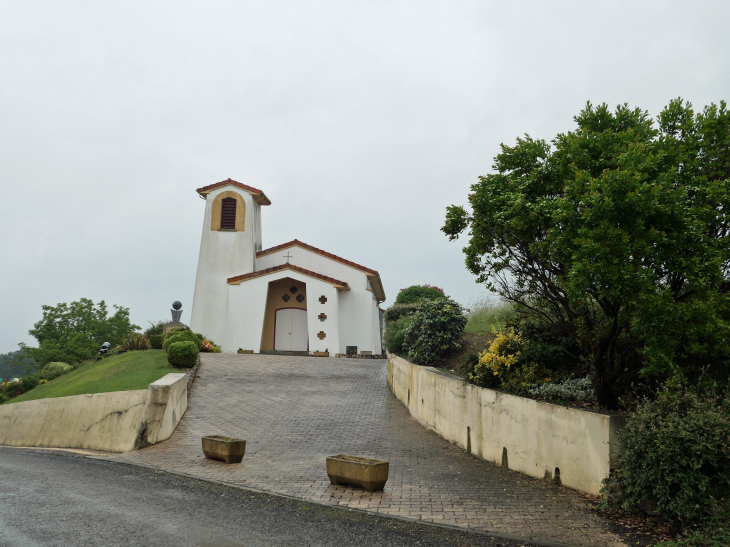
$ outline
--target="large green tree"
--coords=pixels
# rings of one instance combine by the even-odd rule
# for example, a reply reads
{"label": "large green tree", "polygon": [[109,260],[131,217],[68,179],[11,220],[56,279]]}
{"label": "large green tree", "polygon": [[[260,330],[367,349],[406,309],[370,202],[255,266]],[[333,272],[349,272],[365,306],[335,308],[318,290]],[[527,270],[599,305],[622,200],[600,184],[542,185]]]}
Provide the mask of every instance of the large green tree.
{"label": "large green tree", "polygon": [[141,327],[131,324],[129,317],[129,309],[114,305],[115,312],[110,316],[104,300],[95,305],[92,300],[83,298],[76,302],[61,303],[56,306],[43,305],[43,317],[29,332],[38,342],[38,347],[31,347],[21,344],[39,364],[44,365],[49,362],[59,361],[73,364],[95,356],[103,343],[121,344],[122,340]]}
{"label": "large green tree", "polygon": [[496,293],[535,314],[578,343],[592,371],[591,377],[598,401],[609,410],[617,408],[620,391],[643,375],[699,375],[708,369],[726,377],[730,360],[730,246],[728,241],[730,194],[730,115],[724,102],[695,113],[689,103],[674,99],[653,122],[646,111],[620,106],[612,113],[606,105],[588,106],[575,118],[577,129],[557,136],[550,143],[526,136],[511,147],[503,145],[495,160],[494,173],[479,178],[469,196],[471,212],[460,206],[449,206],[443,230],[452,241],[468,230],[469,241],[465,249],[467,268]]}

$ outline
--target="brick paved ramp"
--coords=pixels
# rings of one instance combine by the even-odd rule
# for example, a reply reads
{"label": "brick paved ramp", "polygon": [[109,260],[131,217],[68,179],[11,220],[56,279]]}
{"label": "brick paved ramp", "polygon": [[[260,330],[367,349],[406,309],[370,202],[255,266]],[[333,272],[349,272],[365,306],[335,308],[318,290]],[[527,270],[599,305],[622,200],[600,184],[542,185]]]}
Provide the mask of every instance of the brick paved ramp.
{"label": "brick paved ramp", "polygon": [[[621,546],[619,538],[607,532],[598,518],[581,513],[584,503],[573,491],[557,487],[474,458],[420,425],[392,395],[387,386],[385,361],[281,356],[204,354],[198,377],[189,396],[189,408],[171,439],[151,447],[111,458],[120,461],[143,464],[207,479],[212,479],[317,502],[432,523],[449,525],[519,538],[587,546]],[[383,492],[370,493],[357,489],[330,486],[326,473],[325,457],[343,453],[390,460],[390,478]],[[219,434],[247,439],[244,463],[231,465],[203,458],[201,436]]]}

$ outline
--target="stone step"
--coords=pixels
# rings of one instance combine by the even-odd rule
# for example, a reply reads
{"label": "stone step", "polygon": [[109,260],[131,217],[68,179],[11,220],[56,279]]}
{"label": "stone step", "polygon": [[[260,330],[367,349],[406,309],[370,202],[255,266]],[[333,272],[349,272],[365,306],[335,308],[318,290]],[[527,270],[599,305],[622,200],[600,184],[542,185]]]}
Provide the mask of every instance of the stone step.
{"label": "stone step", "polygon": [[311,356],[310,352],[306,351],[294,351],[272,350],[260,350],[259,354],[274,355],[300,356]]}

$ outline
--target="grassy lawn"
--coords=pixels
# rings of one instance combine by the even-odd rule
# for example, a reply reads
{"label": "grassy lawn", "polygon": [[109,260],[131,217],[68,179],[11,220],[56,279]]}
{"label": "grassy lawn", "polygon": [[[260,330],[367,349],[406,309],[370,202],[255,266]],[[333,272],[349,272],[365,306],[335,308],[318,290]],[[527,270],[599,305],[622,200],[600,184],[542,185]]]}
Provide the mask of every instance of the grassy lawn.
{"label": "grassy lawn", "polygon": [[468,316],[468,321],[464,331],[469,334],[480,334],[484,333],[491,334],[494,328],[501,329],[511,309],[511,305],[506,303],[498,302],[492,302],[485,299],[471,306],[471,310]]}
{"label": "grassy lawn", "polygon": [[148,350],[146,351],[135,351],[105,358],[101,361],[82,364],[79,368],[48,383],[39,386],[7,402],[7,404],[38,399],[127,390],[146,389],[149,384],[172,372],[186,372],[168,367],[166,353],[162,350]]}

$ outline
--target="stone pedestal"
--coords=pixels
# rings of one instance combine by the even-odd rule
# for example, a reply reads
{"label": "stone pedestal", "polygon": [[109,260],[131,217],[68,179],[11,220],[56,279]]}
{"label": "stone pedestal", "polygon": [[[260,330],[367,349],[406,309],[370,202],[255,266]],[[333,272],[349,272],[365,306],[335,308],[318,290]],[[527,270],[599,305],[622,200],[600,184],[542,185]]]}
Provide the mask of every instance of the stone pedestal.
{"label": "stone pedestal", "polygon": [[170,323],[165,323],[164,326],[163,335],[167,334],[168,332],[174,328],[187,327],[186,325],[185,325],[181,322],[168,322]]}

